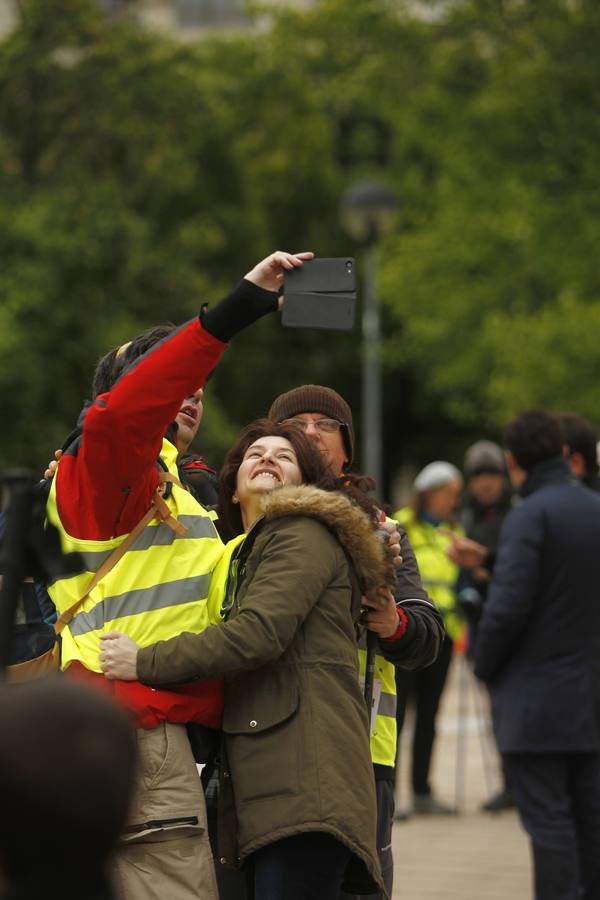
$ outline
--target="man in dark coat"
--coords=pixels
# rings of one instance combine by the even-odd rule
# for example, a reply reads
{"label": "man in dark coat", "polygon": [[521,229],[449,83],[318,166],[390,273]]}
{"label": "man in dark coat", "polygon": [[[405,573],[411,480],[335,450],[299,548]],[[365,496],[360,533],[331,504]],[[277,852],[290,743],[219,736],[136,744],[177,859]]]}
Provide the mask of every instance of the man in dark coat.
{"label": "man in dark coat", "polygon": [[536,900],[589,900],[600,897],[600,498],[578,482],[572,475],[562,453],[562,435],[559,420],[542,410],[524,411],[505,428],[505,442],[509,477],[524,499],[505,519],[491,587],[479,627],[475,655],[475,673],[490,685],[497,739],[513,796],[532,843]]}

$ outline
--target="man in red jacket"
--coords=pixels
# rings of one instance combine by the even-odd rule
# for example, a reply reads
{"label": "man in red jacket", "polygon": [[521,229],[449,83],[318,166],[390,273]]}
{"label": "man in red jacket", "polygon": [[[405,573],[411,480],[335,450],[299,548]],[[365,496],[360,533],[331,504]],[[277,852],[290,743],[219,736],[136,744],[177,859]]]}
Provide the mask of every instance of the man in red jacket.
{"label": "man in red jacket", "polygon": [[48,502],[48,519],[59,527],[64,548],[79,551],[88,570],[80,576],[56,582],[48,589],[61,614],[85,593],[89,579],[135,528],[154,504],[158,512],[75,612],[63,634],[63,666],[71,674],[114,695],[135,716],[141,762],[136,794],[116,867],[116,880],[121,896],[130,900],[216,900],[213,864],[207,837],[203,794],[184,726],[189,721],[216,726],[220,722],[221,684],[178,685],[170,690],[156,690],[137,683],[108,682],[100,673],[98,651],[101,633],[116,626],[147,644],[184,630],[200,631],[207,625],[205,603],[211,571],[222,549],[210,515],[177,483],[176,454],[187,446],[199,422],[200,391],[230,339],[240,330],[278,307],[277,291],[285,271],[300,266],[313,255],[276,252],[257,265],[222,302],[182,327],[153,329],[103,357],[94,378],[94,399],[80,419],[80,429],[61,457]]}

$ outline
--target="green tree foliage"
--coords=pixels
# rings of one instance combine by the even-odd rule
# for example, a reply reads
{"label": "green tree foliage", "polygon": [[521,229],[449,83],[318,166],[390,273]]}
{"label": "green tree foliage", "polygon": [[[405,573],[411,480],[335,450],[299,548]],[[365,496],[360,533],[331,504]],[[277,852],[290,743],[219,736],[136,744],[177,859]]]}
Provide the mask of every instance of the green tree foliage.
{"label": "green tree foliage", "polygon": [[[421,23],[403,20],[392,14],[380,0],[356,0],[350,6],[342,0],[326,0],[308,11],[285,10],[273,19],[272,28],[260,37],[248,36],[206,46],[205,53],[214,53],[213,69],[220,69],[223,103],[235,109],[236,148],[255,207],[261,211],[265,247],[282,246],[292,249],[315,249],[321,255],[343,255],[356,250],[340,226],[340,196],[350,180],[366,173],[359,164],[349,169],[340,162],[346,148],[339,124],[346,119],[358,121],[366,115],[378,115],[392,131],[390,151],[393,158],[397,111],[404,105],[426,59],[427,31]],[[265,413],[276,393],[307,381],[328,384],[341,391],[355,409],[358,426],[360,403],[360,357],[356,334],[346,335],[282,330],[276,321],[267,321],[236,340],[227,365],[220,368],[215,378],[215,390],[236,421]],[[249,358],[253,378],[246,377]],[[392,386],[389,397],[396,399]]]}
{"label": "green tree foliage", "polygon": [[600,236],[598,169],[599,163],[600,119],[594,111],[600,77],[600,8],[592,2],[474,2],[460,5],[441,30],[432,52],[431,78],[415,98],[415,122],[421,125],[427,154],[432,157],[432,205],[424,220],[408,227],[390,246],[397,260],[386,267],[386,294],[402,331],[391,336],[386,352],[392,366],[409,359],[420,384],[419,400],[430,401],[454,421],[493,425],[528,405],[538,404],[557,409],[574,409],[596,418],[595,386],[599,372],[598,355],[593,346],[599,317],[600,279],[593,252]]}
{"label": "green tree foliage", "polygon": [[0,175],[3,201],[0,213],[1,294],[0,380],[5,427],[1,463],[17,459],[38,465],[70,430],[88,390],[95,361],[104,351],[156,321],[187,320],[203,301],[217,297],[231,258],[247,256],[249,216],[244,214],[244,189],[232,146],[230,118],[203,83],[203,70],[193,50],[143,33],[125,22],[106,21],[95,3],[73,0],[50,6],[42,1],[24,5],[22,25],[0,48]]}
{"label": "green tree foliage", "polygon": [[[339,224],[339,198],[349,182],[370,172],[370,165],[348,164],[348,136],[339,123],[376,115],[391,133],[385,177],[403,202],[397,230],[380,248],[380,285],[385,317],[385,430],[388,468],[407,458],[459,457],[466,440],[495,430],[506,417],[525,405],[540,404],[595,416],[596,330],[599,284],[594,252],[598,236],[598,110],[600,7],[592,0],[471,0],[429,3],[432,18],[414,19],[399,0],[321,0],[311,9],[272,13],[270,29],[210,37],[191,45],[142,31],[126,18],[107,18],[93,0],[31,0],[22,6],[22,22],[0,46],[0,394],[4,426],[0,465],[25,462],[38,468],[73,426],[98,355],[154,322],[189,319],[203,300],[214,302],[254,261],[278,246],[336,256],[352,249]],[[284,330],[274,316],[237,338],[209,386],[201,443],[217,462],[239,424],[265,412],[275,394],[303,381],[327,382],[343,393],[360,412],[358,336]],[[355,131],[357,157],[373,157],[373,135]]]}

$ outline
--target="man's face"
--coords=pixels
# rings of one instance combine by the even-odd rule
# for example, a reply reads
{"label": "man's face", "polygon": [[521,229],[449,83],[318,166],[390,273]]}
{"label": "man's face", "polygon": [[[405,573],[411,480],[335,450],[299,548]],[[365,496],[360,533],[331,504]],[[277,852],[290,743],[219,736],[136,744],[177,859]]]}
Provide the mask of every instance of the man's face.
{"label": "man's face", "polygon": [[185,399],[180,408],[180,410],[175,419],[178,427],[177,436],[177,446],[180,453],[187,451],[197,432],[202,418],[203,410],[203,389],[199,388],[193,395]]}
{"label": "man's face", "polygon": [[523,484],[527,476],[527,472],[520,467],[511,451],[505,449],[505,458],[510,481],[514,489],[518,491]]}
{"label": "man's face", "polygon": [[[325,414],[316,412],[308,412],[295,415],[289,421],[295,421],[303,424],[307,435],[314,441],[317,447],[323,454],[328,464],[336,476],[341,475],[348,459],[345,447],[340,423]],[[330,426],[333,430],[315,426],[315,422],[332,423],[337,422],[337,425]]]}
{"label": "man's face", "polygon": [[571,453],[569,448],[565,446],[564,452],[571,471],[577,478],[585,478],[588,474],[587,464],[583,456],[580,452],[575,452]]}
{"label": "man's face", "polygon": [[505,478],[501,473],[483,472],[472,476],[469,480],[469,489],[478,502],[484,506],[490,506],[498,501],[501,497],[503,493],[505,485]]}

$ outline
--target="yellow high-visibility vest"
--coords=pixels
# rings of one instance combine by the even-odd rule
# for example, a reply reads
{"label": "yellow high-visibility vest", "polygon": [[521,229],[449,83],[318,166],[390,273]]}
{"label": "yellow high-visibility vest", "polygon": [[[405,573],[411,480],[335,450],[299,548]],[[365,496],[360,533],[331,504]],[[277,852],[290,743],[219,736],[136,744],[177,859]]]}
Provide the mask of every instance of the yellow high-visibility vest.
{"label": "yellow high-visibility vest", "polygon": [[464,634],[465,624],[457,608],[456,584],[460,568],[448,558],[447,551],[452,538],[440,532],[440,528],[446,531],[453,531],[456,535],[465,536],[462,527],[452,523],[443,523],[439,528],[430,523],[417,518],[415,511],[409,506],[397,511],[394,516],[406,531],[417,561],[423,585],[441,613],[446,630],[452,640],[457,640]]}
{"label": "yellow high-visibility vest", "polygon": [[223,621],[226,616],[226,611],[223,606],[225,598],[231,563],[234,552],[246,537],[246,533],[242,533],[226,543],[221,557],[212,575],[208,598],[208,616],[211,624],[217,624]]}
{"label": "yellow high-visibility vest", "polygon": [[[397,737],[396,710],[397,702],[395,676],[395,666],[381,655],[376,654],[375,661],[373,701],[373,710],[371,718],[371,729],[370,744],[372,763],[392,767],[395,765]],[[361,683],[364,684],[367,654],[366,645],[366,633],[363,632],[360,639],[358,652]]]}
{"label": "yellow high-visibility vest", "polygon": [[[187,490],[173,483],[166,500],[172,515],[187,527],[187,532],[180,536],[157,517],[152,519],[132,546],[93,590],[62,634],[62,667],[67,668],[73,660],[82,663],[87,669],[99,673],[100,634],[113,629],[126,633],[142,647],[173,637],[184,631],[200,634],[209,624],[208,597],[212,573],[223,552],[223,545],[214,526],[214,515],[203,508]],[[93,574],[114,549],[125,540],[126,534],[110,540],[85,540],[69,535],[62,524],[57,507],[55,477],[47,504],[47,518],[59,530],[63,552],[80,552],[85,564],[85,572],[69,577],[61,577],[47,588],[60,614],[71,606],[84,594]],[[177,477],[177,448],[164,438],[160,457],[171,474]]]}

